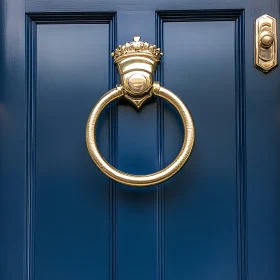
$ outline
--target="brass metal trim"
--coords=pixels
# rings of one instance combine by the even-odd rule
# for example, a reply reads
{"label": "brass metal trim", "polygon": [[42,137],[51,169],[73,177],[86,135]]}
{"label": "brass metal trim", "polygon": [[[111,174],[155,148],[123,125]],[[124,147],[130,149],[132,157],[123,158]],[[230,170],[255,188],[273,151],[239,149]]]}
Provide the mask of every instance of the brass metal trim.
{"label": "brass metal trim", "polygon": [[[171,91],[163,87],[157,82],[153,82],[153,75],[162,54],[156,46],[141,42],[139,36],[135,36],[133,42],[121,46],[112,53],[121,76],[122,84],[107,92],[97,103],[90,113],[86,127],[86,140],[87,148],[92,159],[99,169],[110,178],[121,183],[132,186],[143,187],[158,184],[168,179],[177,173],[182,167],[190,156],[193,147],[195,136],[195,131],[193,121],[190,113],[182,101]],[[173,162],[163,169],[155,173],[144,175],[135,175],[122,172],[111,165],[103,158],[98,149],[96,141],[96,127],[99,115],[108,104],[117,99],[124,97],[134,104],[139,109],[144,101],[153,95],[163,98],[172,104],[178,111],[182,119],[184,128],[184,138],[181,150]]]}
{"label": "brass metal trim", "polygon": [[277,59],[278,54],[277,45],[277,24],[276,19],[268,15],[264,15],[255,20],[255,67],[259,69],[265,73],[267,73],[277,66],[278,62],[278,57]]}

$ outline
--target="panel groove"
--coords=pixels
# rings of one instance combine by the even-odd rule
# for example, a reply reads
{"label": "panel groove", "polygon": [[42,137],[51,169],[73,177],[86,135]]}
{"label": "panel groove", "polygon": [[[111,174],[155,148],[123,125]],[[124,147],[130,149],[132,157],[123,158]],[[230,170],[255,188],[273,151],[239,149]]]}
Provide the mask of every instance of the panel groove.
{"label": "panel groove", "polygon": [[248,263],[247,246],[247,192],[246,181],[247,183],[246,174],[246,106],[245,73],[245,26],[244,11],[242,11],[240,16],[236,21],[235,31],[236,41],[235,51],[236,57],[236,111],[237,121],[236,125],[237,135],[237,185],[237,206],[239,222],[238,223],[238,251],[239,279],[243,280],[248,278],[248,271],[247,267]]}
{"label": "panel groove", "polygon": [[[162,49],[164,48],[163,43],[163,30],[164,22],[190,22],[213,21],[235,21],[235,80],[236,136],[236,174],[237,184],[236,189],[237,197],[236,201],[237,205],[237,246],[238,280],[248,280],[248,274],[247,231],[247,199],[246,195],[247,191],[246,180],[246,107],[245,84],[245,25],[244,18],[245,14],[243,9],[238,9],[234,10],[202,10],[180,11],[156,11],[156,44]],[[157,196],[157,224],[158,278],[160,280],[164,279],[164,189],[162,185],[158,187]],[[163,130],[164,124],[164,102],[160,100],[157,101],[158,119],[158,142],[159,164],[161,169],[163,166],[163,160],[164,134]],[[163,78],[164,56],[158,69],[156,78],[164,85]]]}
{"label": "panel groove", "polygon": [[[37,42],[36,36],[37,28],[37,24],[109,24],[109,39],[110,45],[108,50],[108,54],[116,47],[116,13],[112,12],[104,13],[34,13],[26,14],[26,97],[27,101],[26,124],[26,137],[27,141],[26,152],[26,175],[27,197],[27,203],[26,207],[27,213],[26,226],[27,230],[26,245],[26,272],[25,279],[32,280],[35,278],[34,273],[34,230],[35,226],[34,222],[35,204],[35,184],[36,164],[35,160],[36,156],[36,80],[37,64],[36,60],[37,54],[36,46]],[[116,229],[117,199],[116,184],[110,179],[110,190],[109,194],[110,216],[109,240],[110,248],[110,279],[116,279]],[[109,113],[110,118],[109,125],[109,134],[110,139],[109,144],[109,155],[111,163],[116,164],[117,152],[117,105],[113,104]],[[116,71],[111,58],[109,61],[109,88],[115,87],[116,77]]]}
{"label": "panel groove", "polygon": [[106,12],[102,13],[94,12],[76,13],[62,12],[60,13],[28,13],[28,15],[30,19],[38,24],[93,24],[110,24],[111,22],[114,18],[116,13],[114,12]]}
{"label": "panel groove", "polygon": [[[117,250],[117,220],[118,198],[117,200],[118,193],[117,184],[114,180],[110,180],[110,228],[110,279],[115,280],[117,277],[117,266],[116,262]],[[118,142],[118,101],[114,101],[111,105],[109,116],[109,146],[109,154],[110,162],[113,166],[117,166],[117,160],[118,156],[117,152]],[[109,40],[110,45],[108,54],[114,50],[117,46],[117,21],[116,14],[110,23]],[[116,87],[117,74],[117,70],[113,62],[112,57],[109,61],[109,89]]]}
{"label": "panel groove", "polygon": [[[156,213],[157,217],[157,265],[157,276],[159,280],[163,280],[165,275],[164,270],[164,254],[165,250],[164,245],[164,212],[165,192],[165,188],[164,183],[157,185],[156,201],[156,205],[157,209]],[[164,160],[163,156],[164,152],[164,99],[156,97],[157,111],[157,126],[158,158],[158,169],[160,170],[164,168]],[[163,22],[160,17],[160,15],[156,12],[156,44],[161,50],[164,54],[163,37]],[[164,58],[162,58],[160,67],[158,67],[156,74],[156,80],[160,82],[161,85],[164,85],[163,77],[162,73],[164,61]]]}
{"label": "panel groove", "polygon": [[26,268],[26,279],[30,280],[34,278],[33,272],[34,260],[34,224],[35,202],[35,193],[36,159],[35,155],[36,129],[35,121],[36,107],[35,105],[36,101],[36,62],[36,23],[31,20],[27,15],[26,17],[26,70],[27,68],[26,75],[27,106],[26,119],[27,120],[26,127],[27,131],[26,136],[26,141],[27,145],[26,150],[26,174],[27,196],[27,226],[26,255],[27,253],[26,260],[27,263]]}

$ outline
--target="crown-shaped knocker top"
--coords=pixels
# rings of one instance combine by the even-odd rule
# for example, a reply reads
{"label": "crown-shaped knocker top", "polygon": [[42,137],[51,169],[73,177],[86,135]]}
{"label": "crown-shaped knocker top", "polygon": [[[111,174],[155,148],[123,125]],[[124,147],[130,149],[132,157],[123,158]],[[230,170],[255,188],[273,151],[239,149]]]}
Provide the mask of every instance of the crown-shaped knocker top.
{"label": "crown-shaped knocker top", "polygon": [[121,78],[123,88],[126,93],[124,97],[130,101],[138,108],[143,104],[145,100],[151,96],[150,90],[151,90],[153,83],[153,76],[158,63],[160,59],[163,54],[160,49],[155,46],[155,45],[140,41],[140,36],[135,36],[133,42],[128,43],[121,45],[110,54],[113,56],[115,64],[118,66],[118,70]]}
{"label": "crown-shaped knocker top", "polygon": [[163,54],[160,49],[156,47],[156,45],[149,44],[148,42],[144,42],[140,41],[140,36],[134,36],[133,40],[132,42],[121,45],[117,48],[110,54],[114,57],[115,63],[117,63],[121,60],[124,59],[129,56],[134,55],[146,56],[157,62],[161,59],[160,58]]}

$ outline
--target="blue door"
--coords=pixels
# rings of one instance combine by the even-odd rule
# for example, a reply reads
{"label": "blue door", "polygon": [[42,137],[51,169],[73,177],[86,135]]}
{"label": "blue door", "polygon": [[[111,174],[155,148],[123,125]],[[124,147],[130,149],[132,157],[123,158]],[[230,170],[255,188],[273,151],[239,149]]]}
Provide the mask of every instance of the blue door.
{"label": "blue door", "polygon": [[[154,1],[144,0],[2,0],[0,24],[1,75],[0,94],[0,280],[7,280],[184,280],[280,280],[280,147],[280,73],[277,67],[266,75],[254,67],[254,20],[265,13],[279,19],[279,0],[158,0]],[[93,163],[86,148],[85,129],[90,111],[102,95],[120,82],[110,53],[119,45],[132,40],[134,35],[140,35],[143,41],[154,43],[162,49],[164,55],[154,78],[179,96],[191,112],[196,130],[196,140],[191,156],[179,173],[160,185],[144,188],[129,187],[109,179]],[[108,161],[122,171],[134,174],[146,174],[158,171],[172,162],[180,150],[184,136],[181,120],[177,112],[169,103],[153,96],[139,111],[124,98],[117,101],[104,110],[99,120],[96,134],[100,151]]]}

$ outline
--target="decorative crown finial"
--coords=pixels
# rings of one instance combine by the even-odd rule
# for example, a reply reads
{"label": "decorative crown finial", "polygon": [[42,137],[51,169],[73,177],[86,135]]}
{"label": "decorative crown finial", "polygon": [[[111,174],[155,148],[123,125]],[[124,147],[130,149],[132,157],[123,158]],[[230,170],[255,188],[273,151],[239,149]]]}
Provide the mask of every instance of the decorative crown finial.
{"label": "decorative crown finial", "polygon": [[134,42],[139,42],[140,40],[140,36],[134,36],[133,40],[134,38]]}
{"label": "decorative crown finial", "polygon": [[155,46],[157,45],[149,44],[148,42],[144,42],[140,41],[140,36],[134,36],[133,41],[129,43],[123,44],[125,45],[119,45],[119,47],[115,49],[115,51],[111,53],[111,54],[114,59],[115,63],[117,63],[121,60],[129,56],[136,55],[146,56],[150,58],[155,61],[159,61],[161,57],[163,54],[160,49]]}

